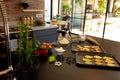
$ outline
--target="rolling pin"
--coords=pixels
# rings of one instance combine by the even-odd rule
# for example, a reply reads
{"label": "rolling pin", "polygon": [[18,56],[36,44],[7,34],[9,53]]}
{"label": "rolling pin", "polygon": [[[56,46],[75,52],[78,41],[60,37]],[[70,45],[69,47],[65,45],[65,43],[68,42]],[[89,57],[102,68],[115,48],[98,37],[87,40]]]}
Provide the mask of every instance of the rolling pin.
{"label": "rolling pin", "polygon": [[96,40],[91,37],[87,36],[86,39],[87,40],[92,43],[96,45],[100,45]]}

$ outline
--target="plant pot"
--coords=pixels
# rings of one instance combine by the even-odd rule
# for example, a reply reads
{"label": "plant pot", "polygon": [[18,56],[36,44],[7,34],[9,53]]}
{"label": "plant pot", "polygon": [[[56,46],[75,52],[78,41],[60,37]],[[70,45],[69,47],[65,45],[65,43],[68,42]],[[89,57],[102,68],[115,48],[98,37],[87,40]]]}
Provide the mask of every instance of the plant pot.
{"label": "plant pot", "polygon": [[34,70],[28,71],[24,71],[16,70],[16,79],[19,80],[39,80],[38,73],[39,75],[39,64]]}

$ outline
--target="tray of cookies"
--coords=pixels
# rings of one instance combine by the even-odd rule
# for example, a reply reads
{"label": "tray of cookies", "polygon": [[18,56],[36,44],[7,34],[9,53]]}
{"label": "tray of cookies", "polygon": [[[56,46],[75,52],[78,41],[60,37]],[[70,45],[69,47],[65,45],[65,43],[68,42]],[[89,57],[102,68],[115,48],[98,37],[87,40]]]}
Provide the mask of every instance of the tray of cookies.
{"label": "tray of cookies", "polygon": [[79,53],[75,53],[76,57],[76,65],[81,67],[94,68],[107,69],[116,70],[120,70],[120,62],[118,58],[117,57],[110,54],[91,54],[85,53],[87,54],[83,53],[84,54]]}
{"label": "tray of cookies", "polygon": [[79,44],[74,43],[73,45],[72,43],[72,51],[75,52],[79,52],[92,53],[90,52],[95,53],[107,53],[105,51],[101,46],[95,45],[83,44],[85,45]]}

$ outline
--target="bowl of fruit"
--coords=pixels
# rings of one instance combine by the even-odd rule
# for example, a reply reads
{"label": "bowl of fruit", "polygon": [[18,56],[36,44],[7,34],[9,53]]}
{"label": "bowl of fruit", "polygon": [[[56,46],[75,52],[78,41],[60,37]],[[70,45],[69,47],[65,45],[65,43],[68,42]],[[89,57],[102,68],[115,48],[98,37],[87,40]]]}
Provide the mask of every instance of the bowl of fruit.
{"label": "bowl of fruit", "polygon": [[51,53],[53,52],[51,52],[52,44],[45,42],[44,42],[42,43],[41,44],[39,47],[40,54],[43,56],[47,56]]}
{"label": "bowl of fruit", "polygon": [[40,48],[44,49],[48,49],[52,48],[52,44],[51,43],[43,42],[40,46]]}

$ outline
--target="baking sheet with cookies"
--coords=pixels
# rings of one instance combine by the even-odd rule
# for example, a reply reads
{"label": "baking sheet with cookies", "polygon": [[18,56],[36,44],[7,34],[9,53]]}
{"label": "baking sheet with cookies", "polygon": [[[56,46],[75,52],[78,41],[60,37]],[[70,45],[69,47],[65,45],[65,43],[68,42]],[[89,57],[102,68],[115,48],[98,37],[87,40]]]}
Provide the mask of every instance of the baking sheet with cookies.
{"label": "baking sheet with cookies", "polygon": [[80,53],[75,53],[76,57],[76,65],[81,67],[94,68],[107,69],[116,70],[120,70],[120,62],[118,58],[117,57],[110,54],[94,54],[90,53],[92,54],[85,53],[87,54],[83,53],[84,54]]}
{"label": "baking sheet with cookies", "polygon": [[97,45],[93,45],[89,43],[88,45],[88,43],[84,44],[82,43],[78,44],[76,43],[72,43],[72,51],[75,52],[79,52],[92,53],[90,52],[95,53],[101,53],[99,54],[103,53],[107,53],[106,52],[102,47]]}

